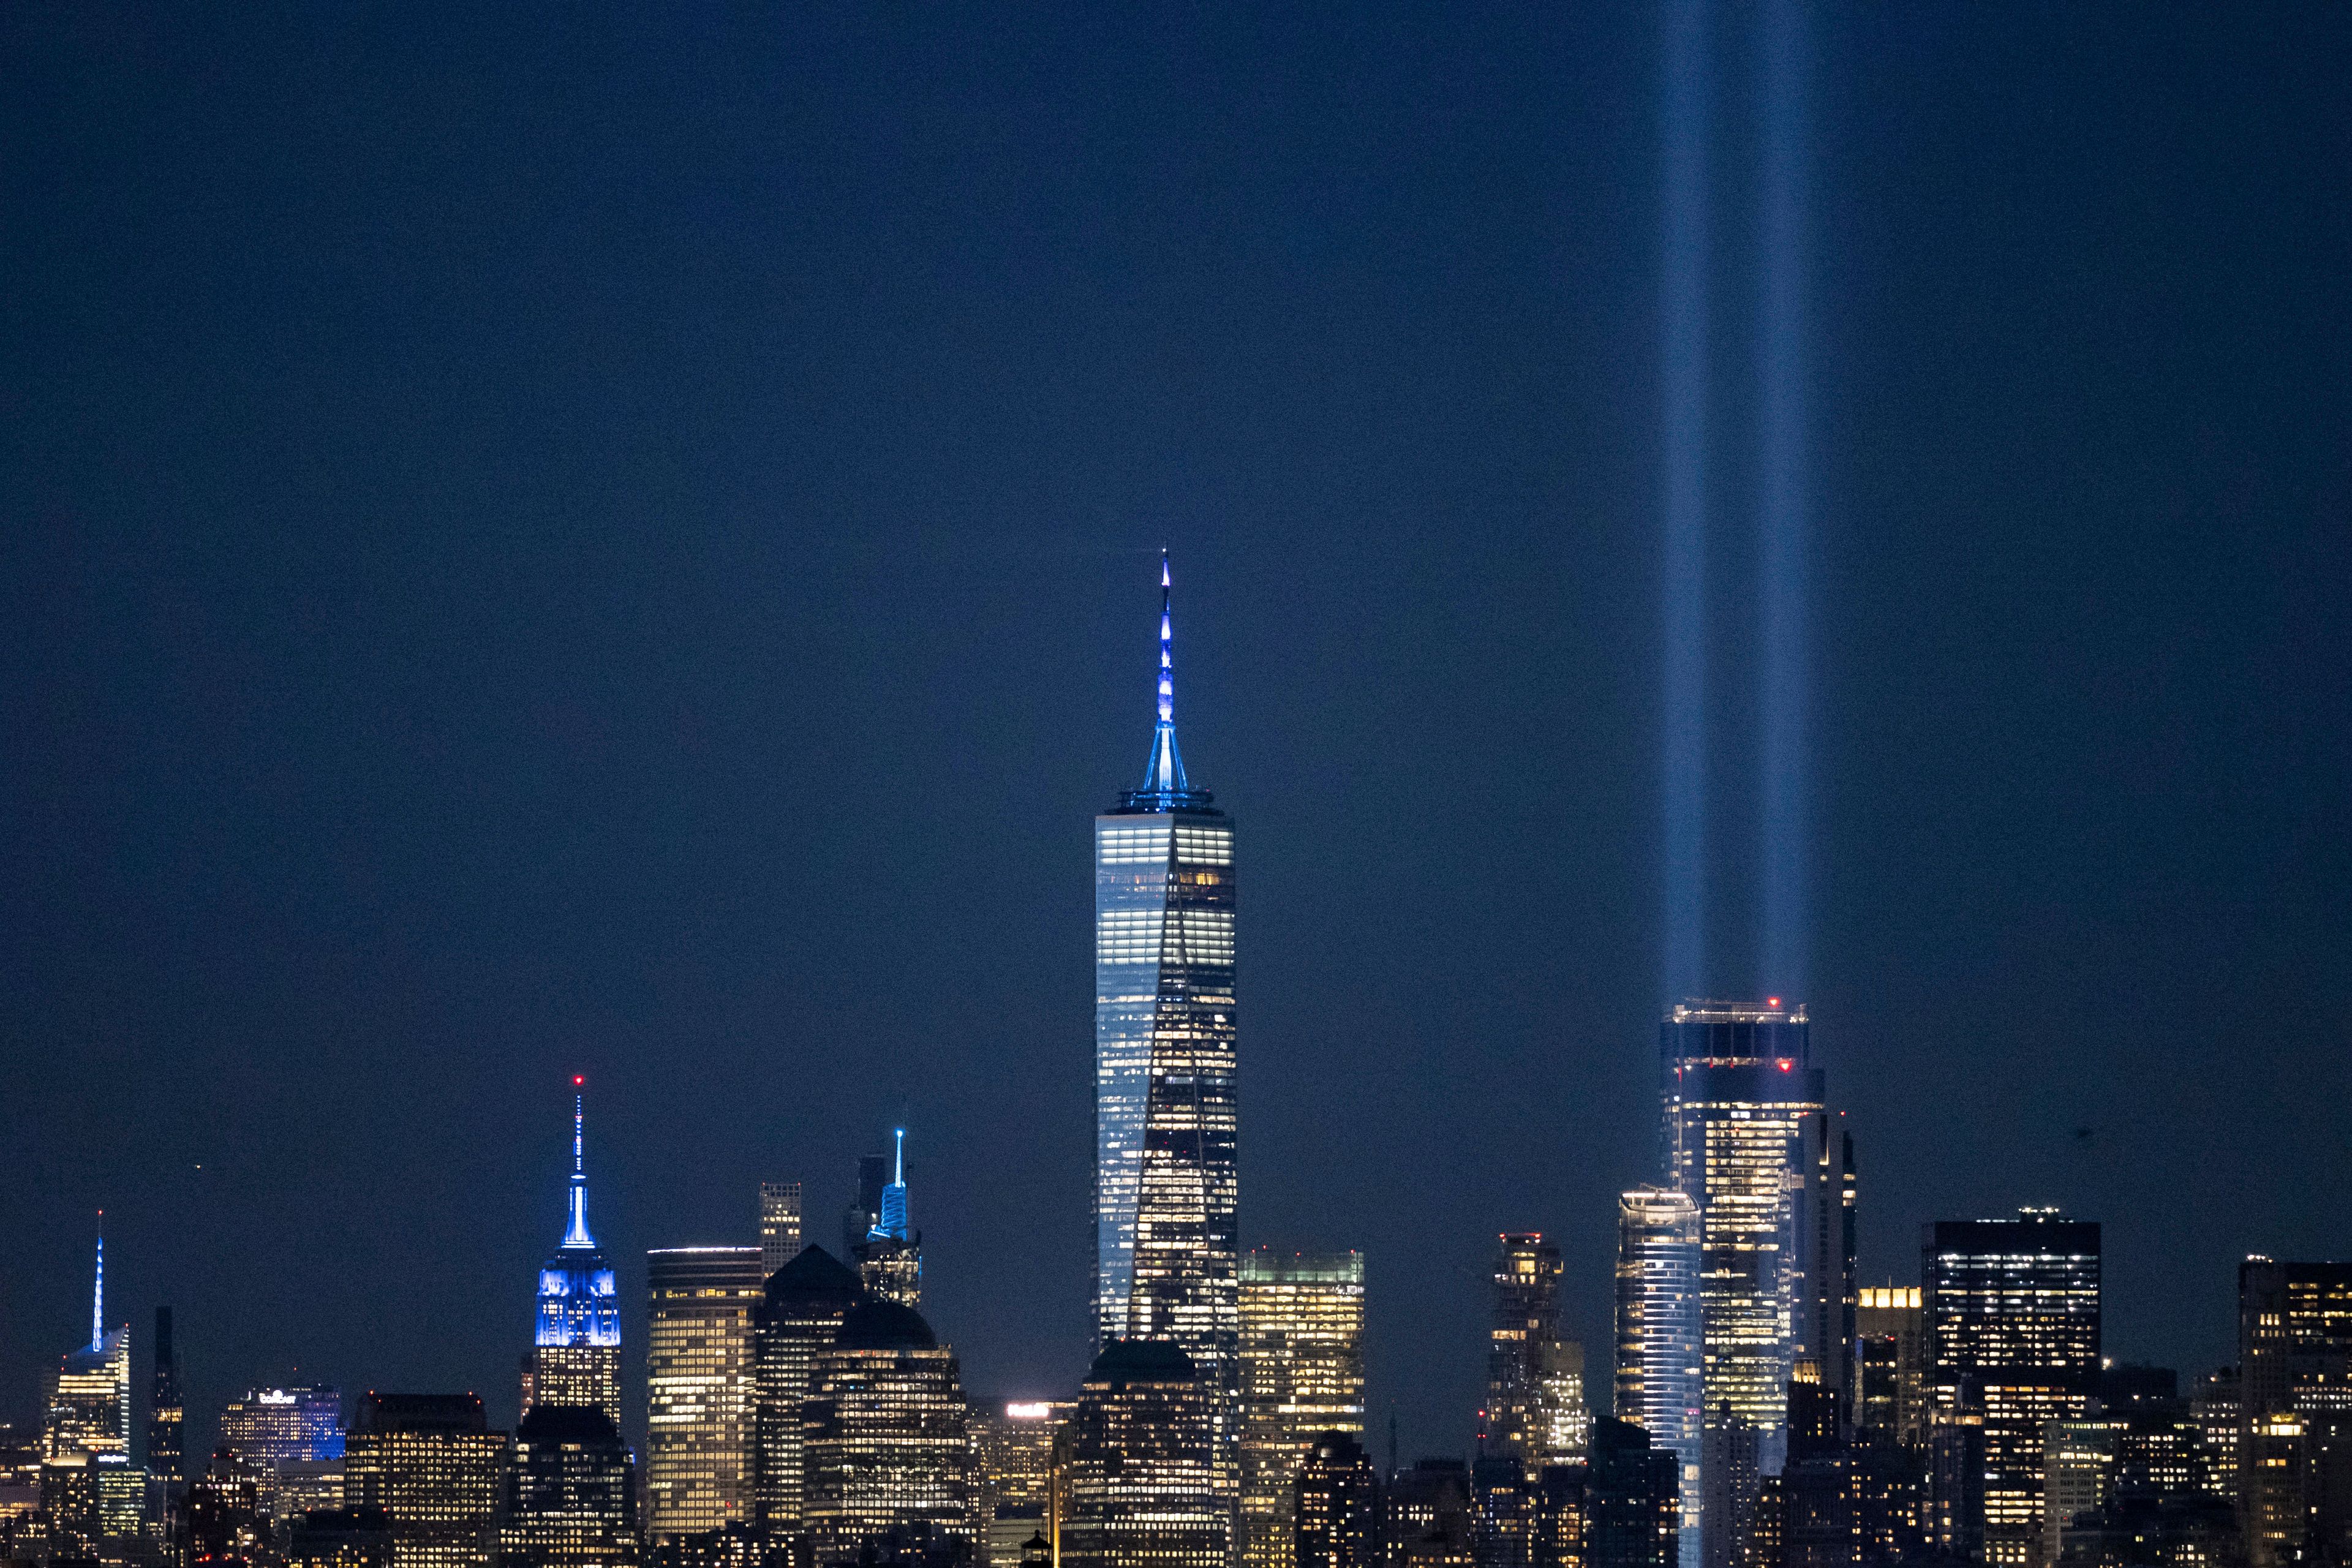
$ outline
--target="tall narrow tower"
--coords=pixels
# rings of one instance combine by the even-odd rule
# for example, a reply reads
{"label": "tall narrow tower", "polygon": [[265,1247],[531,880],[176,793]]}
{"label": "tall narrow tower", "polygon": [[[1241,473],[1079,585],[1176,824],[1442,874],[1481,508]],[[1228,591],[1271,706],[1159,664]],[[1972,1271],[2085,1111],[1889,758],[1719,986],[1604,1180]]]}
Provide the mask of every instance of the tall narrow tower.
{"label": "tall narrow tower", "polygon": [[532,1396],[534,1404],[599,1406],[617,1425],[619,1418],[618,1384],[621,1335],[614,1271],[599,1251],[585,1218],[583,1079],[575,1077],[574,1166],[570,1184],[567,1228],[558,1252],[541,1268],[538,1283]]}
{"label": "tall narrow tower", "polygon": [[1157,722],[1144,781],[1096,820],[1097,963],[1097,1347],[1118,1339],[1170,1340],[1181,1346],[1209,1392],[1223,1455],[1234,1437],[1238,1308],[1234,843],[1231,821],[1186,779],[1173,729],[1170,575],[1163,553]]}
{"label": "tall narrow tower", "polygon": [[905,1128],[894,1129],[892,1179],[881,1187],[873,1225],[852,1253],[866,1290],[910,1309],[919,1309],[921,1293],[920,1233],[909,1227],[908,1191],[905,1174],[904,1146]]}

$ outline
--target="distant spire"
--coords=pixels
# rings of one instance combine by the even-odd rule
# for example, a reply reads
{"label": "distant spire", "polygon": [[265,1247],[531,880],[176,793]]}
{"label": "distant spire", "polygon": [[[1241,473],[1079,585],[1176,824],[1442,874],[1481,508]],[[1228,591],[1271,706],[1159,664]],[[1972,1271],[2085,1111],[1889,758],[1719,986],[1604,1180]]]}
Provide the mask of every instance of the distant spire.
{"label": "distant spire", "polygon": [[896,1128],[894,1131],[896,1146],[893,1181],[883,1190],[879,1215],[874,1229],[875,1234],[901,1241],[908,1239],[908,1191],[904,1176],[904,1128]]}
{"label": "distant spire", "polygon": [[103,1209],[99,1210],[100,1232],[97,1240],[91,1342],[90,1348],[94,1352],[102,1351],[104,1339],[103,1320],[103,1243],[102,1227]]}
{"label": "distant spire", "polygon": [[584,1171],[584,1079],[575,1075],[574,1166],[570,1187],[569,1226],[562,1245],[564,1249],[592,1249],[596,1246],[588,1227],[585,1215],[586,1188]]}
{"label": "distant spire", "polygon": [[1160,665],[1158,679],[1157,721],[1151,753],[1140,795],[1182,795],[1190,793],[1176,743],[1172,716],[1172,620],[1171,604],[1171,574],[1167,552],[1163,548],[1161,581],[1163,600],[1160,628]]}

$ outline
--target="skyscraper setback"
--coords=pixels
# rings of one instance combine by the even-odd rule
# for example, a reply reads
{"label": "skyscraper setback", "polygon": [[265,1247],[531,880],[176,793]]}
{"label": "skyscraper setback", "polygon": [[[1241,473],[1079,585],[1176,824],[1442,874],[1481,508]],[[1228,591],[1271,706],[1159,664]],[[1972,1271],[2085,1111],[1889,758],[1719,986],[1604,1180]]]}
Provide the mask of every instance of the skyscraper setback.
{"label": "skyscraper setback", "polygon": [[614,1271],[599,1251],[587,1224],[584,1166],[584,1092],[582,1079],[574,1077],[573,1166],[568,1190],[567,1226],[558,1251],[540,1268],[530,1386],[533,1402],[562,1405],[596,1405],[617,1426],[620,1416],[619,1392],[621,1331]]}
{"label": "skyscraper setback", "polygon": [[[1122,1338],[1171,1340],[1184,1351],[1210,1400],[1219,1455],[1229,1453],[1234,1436],[1238,1304],[1234,839],[1232,825],[1207,791],[1191,786],[1179,754],[1172,719],[1172,639],[1168,568],[1163,555],[1157,724],[1143,783],[1096,820],[1097,981],[1096,1337],[1098,1347]],[[1218,1475],[1230,1487],[1231,1461],[1220,1458]]]}

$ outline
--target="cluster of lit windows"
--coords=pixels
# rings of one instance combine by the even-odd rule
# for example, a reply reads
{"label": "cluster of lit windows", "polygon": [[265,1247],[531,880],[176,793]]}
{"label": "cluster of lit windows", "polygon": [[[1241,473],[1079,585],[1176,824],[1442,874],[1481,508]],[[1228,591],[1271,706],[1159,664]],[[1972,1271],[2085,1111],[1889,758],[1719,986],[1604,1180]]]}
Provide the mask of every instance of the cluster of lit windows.
{"label": "cluster of lit windows", "polygon": [[1239,1441],[1240,1545],[1244,1568],[1289,1568],[1295,1545],[1294,1484],[1318,1436],[1333,1430],[1361,1433],[1364,1420],[1364,1293],[1361,1255],[1289,1258],[1253,1252],[1242,1258],[1239,1294],[1239,1377],[1242,1408]]}
{"label": "cluster of lit windows", "polygon": [[814,1532],[819,1562],[848,1561],[890,1530],[928,1526],[935,1532],[969,1537],[971,1532],[963,1403],[955,1358],[945,1346],[907,1346],[884,1349],[836,1348],[819,1355],[807,1422],[805,1521]]}
{"label": "cluster of lit windows", "polygon": [[752,1496],[748,1467],[752,1408],[751,1310],[761,1295],[761,1254],[757,1247],[678,1249],[651,1254],[646,1473],[652,1530],[658,1538],[709,1531],[748,1519]]}

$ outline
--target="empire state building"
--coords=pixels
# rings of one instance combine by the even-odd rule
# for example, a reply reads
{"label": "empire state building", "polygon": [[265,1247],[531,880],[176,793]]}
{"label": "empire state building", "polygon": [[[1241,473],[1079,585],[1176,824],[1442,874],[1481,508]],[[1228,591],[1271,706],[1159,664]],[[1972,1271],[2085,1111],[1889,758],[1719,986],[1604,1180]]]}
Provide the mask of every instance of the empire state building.
{"label": "empire state building", "polygon": [[1230,1440],[1238,1342],[1234,844],[1231,820],[1186,779],[1173,729],[1169,572],[1163,553],[1157,724],[1143,784],[1095,820],[1097,915],[1097,1343],[1134,1337],[1174,1342],[1192,1358]]}

